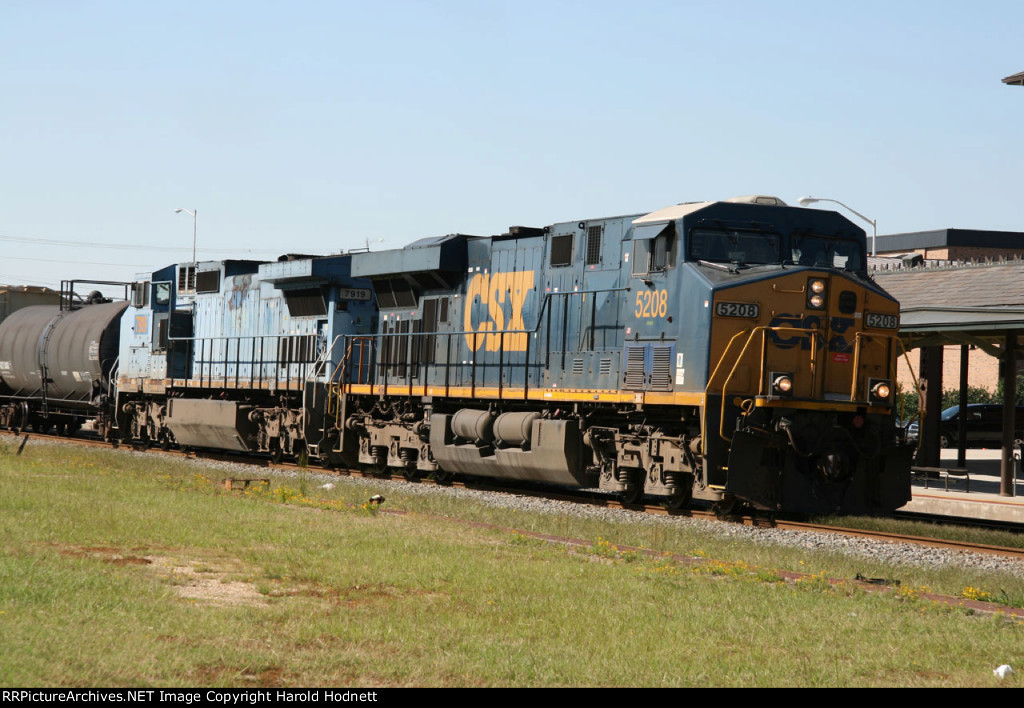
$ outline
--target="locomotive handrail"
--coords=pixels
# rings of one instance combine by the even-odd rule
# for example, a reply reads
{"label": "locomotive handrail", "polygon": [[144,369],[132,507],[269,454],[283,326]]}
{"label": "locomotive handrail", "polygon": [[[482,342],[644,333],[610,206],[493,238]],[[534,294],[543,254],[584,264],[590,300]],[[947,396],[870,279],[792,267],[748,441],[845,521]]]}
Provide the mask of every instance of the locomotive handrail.
{"label": "locomotive handrail", "polygon": [[[855,336],[855,348],[854,369],[855,372],[859,370],[861,348],[860,345],[862,339],[873,341],[879,339],[883,339],[888,340],[890,347],[893,339],[898,340],[898,336],[881,333],[877,333],[857,332]],[[858,377],[854,376],[851,386],[851,400],[855,400],[857,391]]]}
{"label": "locomotive handrail", "polygon": [[[476,352],[481,336],[498,336],[501,343],[498,350],[498,388],[500,392],[504,385],[500,372],[505,368],[504,346],[505,335],[538,334],[545,322],[545,314],[551,315],[549,304],[556,297],[567,299],[572,296],[581,295],[632,291],[632,286],[619,287],[584,290],[569,290],[562,292],[548,292],[544,294],[537,312],[535,325],[531,328],[490,330],[486,332],[471,330],[404,332],[377,332],[371,335],[358,335],[376,340],[388,341],[401,337],[409,337],[407,347],[416,341],[422,341],[429,337],[444,336],[446,340],[449,355],[446,359],[445,368],[445,389],[449,388],[448,373],[451,367],[451,343],[453,338],[462,336],[473,337],[474,345],[471,351]],[[524,401],[529,387],[530,349],[531,342],[528,336],[522,365],[514,364],[524,368]],[[388,370],[393,363],[377,361],[376,368],[383,376],[380,384],[386,394],[388,386]],[[477,357],[473,355],[470,359],[470,383],[471,393],[475,396],[476,385]],[[391,348],[382,346],[375,349],[386,357]],[[547,356],[550,357],[551,347],[547,346]],[[403,375],[397,378],[409,378],[411,383],[412,375],[407,377]],[[563,326],[563,340],[567,330]],[[565,351],[562,351],[564,368]],[[550,329],[550,316],[547,324]]]}
{"label": "locomotive handrail", "polygon": [[[920,386],[918,378],[915,373],[909,357],[909,353],[904,346],[902,339],[896,336],[896,341],[902,351],[907,368],[911,375],[920,403],[915,419],[923,422],[926,411],[925,398]],[[902,422],[901,426],[905,431],[906,422],[902,394],[899,398],[900,407],[899,410],[899,417]],[[919,435],[916,450],[919,450],[923,440],[923,436]]]}
{"label": "locomotive handrail", "polygon": [[[721,438],[727,442],[731,442],[732,438],[725,435],[725,417],[726,399],[728,386],[745,354],[756,334],[760,332],[762,339],[762,354],[761,369],[758,387],[758,395],[760,395],[764,384],[763,374],[765,369],[764,358],[766,354],[766,335],[767,331],[778,332],[790,332],[795,333],[799,336],[810,336],[812,349],[810,357],[811,369],[811,381],[812,391],[815,382],[816,336],[822,330],[790,327],[758,326],[749,331],[747,340],[735,361],[721,388],[720,421],[719,434]],[[736,336],[734,336],[711,377],[705,390],[705,401],[711,392],[711,387],[715,376]],[[705,429],[701,435],[707,434]]]}
{"label": "locomotive handrail", "polygon": [[307,375],[305,381],[307,383],[315,376],[317,375],[323,370],[330,359],[330,355],[337,344],[345,335],[338,334],[329,347],[326,347],[315,363],[314,367]]}
{"label": "locomotive handrail", "polygon": [[[863,337],[867,339],[876,339],[883,338],[889,341],[890,348],[895,341],[901,351],[920,401],[924,402],[924,397],[919,382],[909,358],[909,354],[904,346],[901,338],[897,335],[878,333],[871,333],[859,332],[856,336],[859,345],[859,340]],[[898,413],[902,428],[907,424],[904,414],[903,398],[894,389],[893,393],[898,395]],[[855,398],[857,379],[855,375],[851,395],[851,399]],[[915,418],[922,419],[926,411],[919,407]],[[854,371],[858,371],[859,361],[859,350],[858,348]],[[919,449],[924,436],[918,436],[917,448]]]}
{"label": "locomotive handrail", "polygon": [[[332,416],[331,402],[337,397],[336,407],[334,411],[334,424],[336,428],[340,428],[345,416],[347,398],[341,391],[354,346],[359,343],[360,354],[359,369],[361,379],[363,366],[362,355],[365,348],[364,342],[368,341],[372,349],[374,339],[369,335],[339,335],[346,340],[345,353],[328,380],[327,391],[327,400],[325,408],[325,416]],[[344,435],[340,435],[339,440],[339,450],[344,448]]]}
{"label": "locomotive handrail", "polygon": [[[767,346],[767,332],[790,332],[802,337],[809,337],[811,344],[809,359],[811,374],[811,391],[815,389],[817,370],[817,339],[823,330],[811,328],[758,326],[754,328],[740,331],[731,338],[726,349],[708,380],[705,392],[705,400],[712,392],[712,387],[721,368],[726,362],[735,342],[745,335],[747,337],[742,349],[733,361],[732,367],[721,386],[720,393],[721,397],[719,429],[719,436],[728,443],[733,439],[725,433],[725,412],[728,387],[746,353],[757,334],[761,334],[761,367],[757,395],[764,395]],[[890,346],[894,340],[903,346],[897,335],[858,332],[854,339],[854,352],[852,380],[849,401],[857,401],[862,341],[887,340]],[[702,424],[702,435],[707,436],[706,419]]]}
{"label": "locomotive handrail", "polygon": [[539,331],[547,304],[554,296],[564,296],[594,294],[610,292],[632,291],[630,287],[604,289],[580,291],[572,291],[545,293],[539,310],[537,323],[533,328],[492,330],[481,332],[475,330],[415,332],[405,332],[375,333],[371,335],[358,335],[368,337],[388,337],[445,335],[458,336],[488,334],[531,334]]}
{"label": "locomotive handrail", "polygon": [[[302,419],[300,424],[305,430],[306,420],[306,412],[316,405],[316,387],[312,388],[314,400],[310,402],[307,400],[310,389],[308,385],[312,379],[318,376],[325,368],[330,359],[331,352],[344,335],[337,335],[329,347],[325,347],[315,363],[306,374],[303,382],[302,391],[302,407],[301,411]],[[325,415],[329,406],[329,389],[325,395]]]}
{"label": "locomotive handrail", "polygon": [[[310,365],[316,363],[318,359],[308,358],[302,361],[300,357],[292,358],[292,347],[287,347],[287,357],[281,358],[279,346],[275,358],[266,358],[264,344],[267,339],[276,340],[301,339],[311,344],[319,337],[317,333],[289,334],[266,334],[211,336],[168,337],[169,346],[168,366],[170,370],[174,357],[174,349],[170,346],[170,342],[189,342],[194,344],[198,342],[201,346],[197,357],[196,347],[192,348],[192,364],[198,371],[199,386],[213,385],[214,365],[220,364],[224,366],[223,381],[227,383],[229,366],[234,365],[235,386],[238,387],[241,366],[246,365],[250,367],[249,384],[257,382],[262,386],[264,367],[273,366],[274,389],[280,388],[282,366],[284,370],[285,390],[292,390],[288,371],[293,364],[302,367],[298,378],[304,382]],[[241,360],[241,343],[245,340],[251,340],[251,355],[248,363]],[[213,343],[225,341],[223,357],[213,355]],[[230,362],[230,342],[235,342],[235,358]],[[211,344],[210,359],[207,359],[207,341]],[[197,372],[193,371],[193,377],[186,377],[185,381],[194,379]],[[259,357],[256,351],[257,340],[259,344]],[[169,376],[173,384],[175,377]],[[258,369],[259,374],[253,373]]]}

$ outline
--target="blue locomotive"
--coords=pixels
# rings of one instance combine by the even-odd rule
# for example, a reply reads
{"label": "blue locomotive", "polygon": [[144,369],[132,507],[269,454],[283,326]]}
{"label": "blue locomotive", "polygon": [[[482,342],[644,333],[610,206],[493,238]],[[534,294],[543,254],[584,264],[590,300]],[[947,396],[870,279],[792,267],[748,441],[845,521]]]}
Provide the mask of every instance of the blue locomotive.
{"label": "blue locomotive", "polygon": [[177,264],[140,277],[133,286],[131,302],[121,321],[119,362],[116,373],[115,423],[123,438],[148,444],[269,453],[276,460],[284,455],[319,456],[321,446],[338,447],[324,423],[329,380],[345,357],[343,336],[374,332],[377,312],[368,281],[351,278],[349,255],[321,257],[285,256],[275,262],[232,260]]}
{"label": "blue locomotive", "polygon": [[381,319],[375,336],[347,336],[347,349],[373,365],[370,379],[338,376],[329,418],[339,431],[336,452],[352,455],[369,468],[445,476],[455,473],[605,488],[633,501],[650,494],[677,508],[696,497],[727,506],[740,501],[765,509],[818,512],[875,512],[895,509],[910,499],[909,452],[897,444],[893,419],[899,305],[867,276],[865,232],[835,212],[790,208],[773,197],[677,205],[647,214],[558,223],[542,228],[514,227],[498,237],[454,235],[417,241],[402,249],[352,255],[352,275],[371,279]]}

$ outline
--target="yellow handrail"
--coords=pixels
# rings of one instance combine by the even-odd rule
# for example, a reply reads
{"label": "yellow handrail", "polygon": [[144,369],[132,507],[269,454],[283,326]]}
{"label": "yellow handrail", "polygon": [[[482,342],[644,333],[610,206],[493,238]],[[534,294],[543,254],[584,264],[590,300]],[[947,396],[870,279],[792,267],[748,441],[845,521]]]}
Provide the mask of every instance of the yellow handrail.
{"label": "yellow handrail", "polygon": [[[732,337],[709,378],[705,391],[705,402],[713,392],[713,385],[721,370],[731,360],[732,366],[720,387],[721,405],[720,409],[719,434],[722,439],[728,442],[732,440],[725,432],[725,412],[728,388],[755,337],[761,335],[761,370],[758,382],[757,396],[765,395],[765,377],[767,350],[767,332],[790,332],[802,337],[811,337],[810,355],[811,391],[815,390],[816,383],[818,350],[817,339],[822,330],[811,328],[757,326],[751,329],[742,330]],[[850,394],[850,402],[856,401],[860,375],[862,341],[877,343],[881,340],[895,341],[903,352],[909,366],[909,358],[899,337],[893,334],[857,332],[855,336],[853,370]],[[734,360],[729,356],[738,340],[746,335],[746,340]],[[707,423],[706,418],[702,422],[702,436],[707,436]],[[915,387],[920,393],[920,388],[916,377],[911,368],[911,374],[914,380]],[[895,369],[891,377],[895,383]],[[902,399],[899,408],[902,416]]]}
{"label": "yellow handrail", "polygon": [[[363,336],[353,338],[348,344],[344,355],[329,378],[327,387],[328,391],[328,400],[325,411],[325,415],[330,416],[333,412],[335,426],[339,426],[341,421],[339,419],[342,407],[339,401],[343,394],[344,378],[352,358],[354,348],[358,345],[361,356],[367,341],[371,341],[373,337]],[[362,359],[360,359],[359,370],[362,374]]]}
{"label": "yellow handrail", "polygon": [[[762,348],[765,348],[764,342],[767,332],[791,332],[799,336],[811,336],[811,348],[812,388],[814,384],[814,360],[817,355],[815,344],[819,330],[814,328],[810,329],[790,327],[781,327],[759,326],[750,330],[746,342],[734,362],[731,370],[722,385],[721,392],[720,421],[719,434],[722,439],[731,442],[731,438],[725,435],[724,422],[727,392],[727,388],[756,334],[760,333],[762,340]],[[762,395],[763,371],[759,379],[758,395]],[[711,390],[712,376],[705,392],[705,402]],[[765,369],[763,360],[760,368]],[[731,348],[732,340],[726,352]],[[717,365],[715,372],[719,371]]]}

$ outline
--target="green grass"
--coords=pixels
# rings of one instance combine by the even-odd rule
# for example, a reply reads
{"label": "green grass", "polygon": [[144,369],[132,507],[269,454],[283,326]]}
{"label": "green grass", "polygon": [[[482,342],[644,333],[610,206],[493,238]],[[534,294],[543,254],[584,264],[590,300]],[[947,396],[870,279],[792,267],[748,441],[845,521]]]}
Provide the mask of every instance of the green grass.
{"label": "green grass", "polygon": [[[1021,582],[1004,575],[885,567],[877,563],[728,540],[691,529],[512,512],[471,502],[388,491],[383,513],[365,504],[374,489],[339,480],[329,493],[311,479],[273,478],[269,488],[227,493],[217,482],[226,474],[157,455],[135,455],[29,444],[21,457],[0,440],[0,683],[4,686],[228,686],[763,685],[835,686],[890,685],[997,686],[991,670],[1001,663],[1024,667],[1024,625],[1005,617],[940,606],[923,599],[922,587],[957,594],[966,587],[1024,597]],[[856,573],[901,579],[900,590],[872,594],[843,581]],[[589,541],[580,549],[546,542],[510,529],[565,535]],[[664,555],[617,551],[613,544],[629,544],[703,559],[681,564]],[[807,578],[786,583],[778,571],[805,571]]]}

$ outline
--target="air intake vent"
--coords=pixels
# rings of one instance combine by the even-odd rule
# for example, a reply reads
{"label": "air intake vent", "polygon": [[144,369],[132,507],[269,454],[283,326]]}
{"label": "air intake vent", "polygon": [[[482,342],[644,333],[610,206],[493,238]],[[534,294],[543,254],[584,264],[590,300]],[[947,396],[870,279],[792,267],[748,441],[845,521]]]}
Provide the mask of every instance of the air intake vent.
{"label": "air intake vent", "polygon": [[585,265],[596,265],[601,263],[601,246],[603,226],[590,226],[588,230],[587,244]]}
{"label": "air intake vent", "polygon": [[627,357],[625,379],[625,384],[624,388],[630,390],[643,390],[645,382],[644,370],[645,348],[641,346],[637,347],[627,347]]}
{"label": "air intake vent", "polygon": [[195,288],[197,293],[203,293],[218,292],[220,283],[220,271],[206,271],[198,273],[195,277]]}
{"label": "air intake vent", "polygon": [[573,238],[572,234],[553,236],[550,242],[551,252],[550,265],[554,267],[571,265],[572,260],[573,242]]}
{"label": "air intake vent", "polygon": [[654,347],[652,353],[652,369],[650,386],[650,390],[666,391],[671,389],[672,379],[671,380],[672,347]]}
{"label": "air intake vent", "polygon": [[610,374],[612,369],[612,360],[609,358],[601,358],[600,361],[600,367],[599,371],[600,375],[605,376]]}
{"label": "air intake vent", "polygon": [[572,362],[571,373],[574,375],[582,375],[584,371],[584,362],[582,358],[575,358]]}
{"label": "air intake vent", "polygon": [[327,311],[325,303],[320,287],[315,288],[284,291],[284,296],[288,305],[289,313],[292,317],[298,317],[325,316]]}

